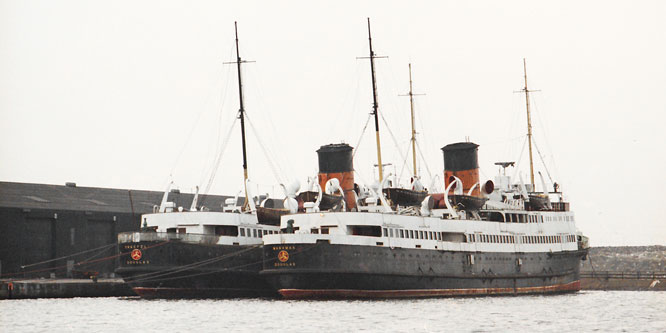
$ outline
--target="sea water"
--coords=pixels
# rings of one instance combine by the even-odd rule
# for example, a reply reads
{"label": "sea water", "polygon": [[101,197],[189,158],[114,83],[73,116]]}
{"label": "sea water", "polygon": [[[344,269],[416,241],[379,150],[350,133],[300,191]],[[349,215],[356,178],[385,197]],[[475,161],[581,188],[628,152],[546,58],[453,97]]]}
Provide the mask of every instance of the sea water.
{"label": "sea water", "polygon": [[666,332],[666,292],[650,291],[584,291],[571,294],[542,296],[483,297],[390,300],[306,301],[253,299],[205,300],[144,300],[137,298],[85,298],[63,299],[10,300],[0,301],[0,332],[223,332],[288,332],[353,332],[358,331],[381,332],[592,332]]}

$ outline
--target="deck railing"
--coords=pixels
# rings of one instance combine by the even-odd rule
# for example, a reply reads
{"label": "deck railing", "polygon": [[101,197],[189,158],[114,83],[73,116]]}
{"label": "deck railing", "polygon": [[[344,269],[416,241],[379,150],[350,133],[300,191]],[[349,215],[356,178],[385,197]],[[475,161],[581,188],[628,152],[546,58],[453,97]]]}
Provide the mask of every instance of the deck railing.
{"label": "deck railing", "polygon": [[201,234],[181,233],[157,232],[124,232],[118,234],[118,243],[135,242],[148,241],[146,242],[155,241],[181,241],[186,243],[205,244],[216,244],[222,236]]}

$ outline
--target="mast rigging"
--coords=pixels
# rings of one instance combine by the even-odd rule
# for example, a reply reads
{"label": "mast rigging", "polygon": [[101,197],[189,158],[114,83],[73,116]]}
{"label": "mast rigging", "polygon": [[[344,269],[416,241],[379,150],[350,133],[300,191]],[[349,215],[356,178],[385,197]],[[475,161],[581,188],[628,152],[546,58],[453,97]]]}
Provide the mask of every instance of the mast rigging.
{"label": "mast rigging", "polygon": [[414,94],[413,91],[412,86],[411,63],[409,63],[409,93],[405,95],[400,96],[409,96],[410,98],[411,123],[412,128],[411,139],[413,159],[413,175],[415,179],[418,178],[417,168],[416,161],[416,133],[415,124],[414,101],[413,96],[421,96],[426,94]]}
{"label": "mast rigging", "polygon": [[237,65],[238,78],[239,94],[239,101],[240,105],[238,118],[240,119],[241,127],[242,152],[243,158],[244,184],[245,197],[246,199],[243,206],[244,210],[249,207],[249,200],[252,200],[249,197],[247,187],[248,171],[247,164],[246,149],[246,145],[244,115],[244,105],[242,85],[241,66],[242,60],[239,53],[239,42],[237,28],[237,22],[234,22],[235,28],[235,40],[237,59],[236,63]]}
{"label": "mast rigging", "polygon": [[383,166],[381,156],[381,146],[380,142],[378,112],[377,90],[376,77],[375,73],[374,60],[376,57],[372,48],[372,43],[370,25],[370,20],[371,19],[367,18],[368,24],[369,46],[371,70],[372,81],[373,103],[373,112],[375,123],[376,136],[377,150],[377,156],[379,172],[379,183],[381,184],[383,181]]}
{"label": "mast rigging", "polygon": [[527,120],[528,134],[527,133],[529,149],[530,165],[530,180],[532,188],[532,191],[535,191],[534,173],[533,166],[532,140],[532,133],[531,118],[529,98],[529,92],[532,92],[528,88],[527,82],[526,61],[523,57],[524,69],[524,79],[525,85],[523,91],[525,93],[526,103]]}

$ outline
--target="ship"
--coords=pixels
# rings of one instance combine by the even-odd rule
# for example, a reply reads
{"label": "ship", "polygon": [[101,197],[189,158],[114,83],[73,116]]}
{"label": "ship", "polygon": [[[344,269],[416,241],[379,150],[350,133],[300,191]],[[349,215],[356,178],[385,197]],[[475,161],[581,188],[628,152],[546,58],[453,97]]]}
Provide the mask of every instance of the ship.
{"label": "ship", "polygon": [[[259,275],[262,265],[262,236],[279,233],[280,216],[293,210],[283,208],[284,204],[277,200],[266,198],[256,201],[249,191],[245,133],[245,112],[244,108],[241,69],[242,61],[238,45],[238,31],[235,23],[235,39],[240,107],[238,117],[240,121],[245,193],[245,198],[227,198],[221,211],[211,211],[197,207],[198,189],[189,211],[168,201],[169,187],[165,192],[161,205],[150,214],[145,214],[141,216],[142,226],[141,231],[118,234],[119,266],[116,271],[137,294],[144,298],[220,298],[243,297],[269,297],[276,296],[275,290]],[[296,199],[286,197],[287,201]]]}
{"label": "ship", "polygon": [[[345,200],[353,201],[355,205],[351,211],[324,211],[315,205],[307,205],[305,213],[281,216],[281,233],[264,236],[262,275],[281,296],[288,299],[402,298],[486,295],[548,294],[580,291],[580,261],[586,258],[589,246],[588,238],[576,229],[576,217],[555,183],[549,192],[542,177],[542,191],[536,192],[530,147],[530,185],[506,175],[506,169],[515,162],[500,162],[501,171],[494,181],[481,182],[479,178],[478,145],[467,141],[447,145],[442,148],[444,163],[444,192],[427,195],[419,205],[400,209],[386,200],[383,191],[371,188],[365,198],[362,193],[346,192]],[[320,182],[336,176],[343,185],[353,182],[352,146],[335,144],[320,147],[329,154],[319,154]],[[374,74],[372,42],[368,20],[375,120],[378,113]],[[528,117],[528,137],[531,146],[531,125],[529,121],[529,92],[525,73],[525,89]],[[378,131],[377,127],[378,165],[382,165]],[[383,183],[380,166],[379,183]],[[321,168],[332,165],[337,168]]]}

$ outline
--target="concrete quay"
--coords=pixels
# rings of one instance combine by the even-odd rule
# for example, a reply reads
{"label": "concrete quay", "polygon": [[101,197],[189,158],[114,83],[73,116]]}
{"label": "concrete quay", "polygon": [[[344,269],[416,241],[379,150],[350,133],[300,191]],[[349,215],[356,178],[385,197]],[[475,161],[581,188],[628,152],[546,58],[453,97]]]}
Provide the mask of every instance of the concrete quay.
{"label": "concrete quay", "polygon": [[106,297],[137,296],[132,290],[122,279],[116,278],[101,278],[96,280],[90,279],[38,279],[8,280],[0,281],[0,299],[21,299],[44,298],[62,298],[85,297]]}

